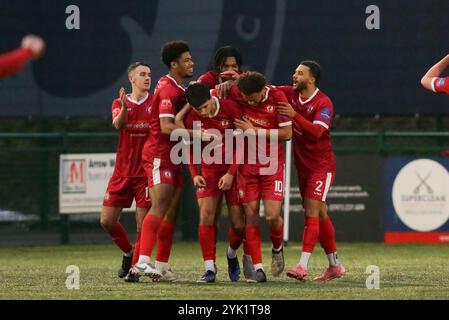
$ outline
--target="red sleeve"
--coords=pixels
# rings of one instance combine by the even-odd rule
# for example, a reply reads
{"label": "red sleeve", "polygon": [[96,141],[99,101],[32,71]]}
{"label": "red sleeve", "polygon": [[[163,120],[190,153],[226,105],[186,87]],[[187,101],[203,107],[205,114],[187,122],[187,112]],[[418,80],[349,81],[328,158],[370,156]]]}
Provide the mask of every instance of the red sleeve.
{"label": "red sleeve", "polygon": [[198,78],[198,82],[200,82],[205,85],[211,89],[214,89],[218,82],[217,76],[215,75],[213,71],[209,71],[205,73]]}
{"label": "red sleeve", "polygon": [[0,55],[0,78],[4,78],[16,74],[25,64],[32,56],[32,51],[29,49],[24,49],[21,48],[14,50],[5,54]]}
{"label": "red sleeve", "polygon": [[330,99],[326,98],[321,101],[316,111],[313,123],[318,124],[322,126],[327,130],[328,130],[331,124],[334,114],[333,105]]}
{"label": "red sleeve", "polygon": [[167,87],[161,88],[159,91],[159,118],[167,117],[174,118],[176,113],[173,104],[172,98],[173,94],[171,89],[168,85]]}
{"label": "red sleeve", "polygon": [[431,83],[432,85],[432,90],[437,93],[444,93],[449,94],[449,77],[435,77],[437,78],[433,78]]}
{"label": "red sleeve", "polygon": [[115,119],[119,114],[121,110],[121,103],[119,99],[115,99],[112,104],[112,121],[113,123]]}
{"label": "red sleeve", "polygon": [[[278,106],[280,102],[284,102],[288,103],[288,100],[284,92],[277,87],[270,90],[276,90],[273,92],[274,102]],[[277,116],[278,127],[292,126],[292,120],[290,117],[278,113]]]}

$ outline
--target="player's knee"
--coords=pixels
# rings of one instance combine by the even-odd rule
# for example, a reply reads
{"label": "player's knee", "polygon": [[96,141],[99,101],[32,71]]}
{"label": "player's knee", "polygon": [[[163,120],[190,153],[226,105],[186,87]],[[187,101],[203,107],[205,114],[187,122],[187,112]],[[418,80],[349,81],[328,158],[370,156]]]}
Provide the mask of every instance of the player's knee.
{"label": "player's knee", "polygon": [[101,225],[105,230],[109,230],[113,229],[117,222],[112,219],[111,219],[107,217],[101,217],[100,219],[100,223]]}
{"label": "player's knee", "polygon": [[280,219],[280,215],[276,214],[266,214],[266,219],[267,223],[271,226],[272,225],[276,225],[278,224]]}
{"label": "player's knee", "polygon": [[233,224],[232,229],[234,233],[238,236],[244,236],[245,232],[245,227],[243,223],[242,224],[238,223],[240,224],[234,225]]}
{"label": "player's knee", "polygon": [[317,218],[319,217],[320,212],[319,210],[311,209],[305,209],[305,215],[306,217]]}
{"label": "player's knee", "polygon": [[208,208],[205,208],[200,210],[200,223],[203,224],[214,224],[215,212],[212,210]]}

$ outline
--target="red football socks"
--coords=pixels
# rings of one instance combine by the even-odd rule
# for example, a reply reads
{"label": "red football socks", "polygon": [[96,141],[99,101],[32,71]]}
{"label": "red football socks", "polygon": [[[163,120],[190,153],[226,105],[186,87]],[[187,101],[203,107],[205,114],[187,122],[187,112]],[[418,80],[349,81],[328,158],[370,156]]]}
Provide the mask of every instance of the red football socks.
{"label": "red football socks", "polygon": [[108,230],[108,232],[112,238],[114,242],[124,253],[128,253],[132,250],[132,246],[128,238],[127,233],[125,229],[121,223],[116,223],[116,224],[112,229]]}
{"label": "red football socks", "polygon": [[246,240],[249,251],[251,254],[253,264],[261,264],[262,262],[261,245],[261,238],[260,225],[252,226],[254,225],[247,225],[246,228]]}
{"label": "red football socks", "polygon": [[157,235],[157,242],[158,240],[156,256],[156,261],[163,262],[167,263],[169,259],[172,245],[173,237],[175,229],[175,223],[165,220],[163,220],[160,225]]}
{"label": "red football socks", "polygon": [[156,241],[159,227],[162,221],[162,219],[158,216],[153,215],[149,212],[145,217],[143,223],[141,233],[140,255],[146,256],[150,257]]}
{"label": "red football socks", "polygon": [[198,232],[199,241],[204,261],[208,260],[212,260],[215,261],[215,237],[216,239],[215,231],[215,227],[212,225],[201,225],[200,223],[199,227]]}
{"label": "red football socks", "polygon": [[336,247],[335,232],[333,224],[329,216],[328,218],[324,220],[320,219],[319,228],[319,240],[322,247],[325,250],[326,254],[330,254],[336,252]]}
{"label": "red football socks", "polygon": [[303,238],[302,251],[305,252],[312,253],[314,249],[315,245],[318,240],[319,234],[319,228],[320,226],[319,222],[319,218],[310,217],[306,217],[305,220],[305,224]]}

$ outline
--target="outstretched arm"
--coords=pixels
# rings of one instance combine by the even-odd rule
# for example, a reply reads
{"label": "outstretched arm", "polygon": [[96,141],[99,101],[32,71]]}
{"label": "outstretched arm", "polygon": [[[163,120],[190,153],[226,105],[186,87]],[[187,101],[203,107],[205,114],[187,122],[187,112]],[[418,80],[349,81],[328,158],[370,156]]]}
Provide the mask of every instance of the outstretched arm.
{"label": "outstretched arm", "polygon": [[435,91],[435,90],[433,86],[434,79],[440,76],[443,71],[449,66],[449,54],[442,59],[428,70],[426,74],[422,77],[421,82],[422,86],[428,90]]}

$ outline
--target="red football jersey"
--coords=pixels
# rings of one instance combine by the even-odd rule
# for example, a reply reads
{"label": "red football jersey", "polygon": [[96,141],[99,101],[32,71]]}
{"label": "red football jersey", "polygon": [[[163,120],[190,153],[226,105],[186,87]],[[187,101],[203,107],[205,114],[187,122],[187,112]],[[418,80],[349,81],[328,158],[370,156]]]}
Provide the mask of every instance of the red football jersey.
{"label": "red football jersey", "polygon": [[[126,126],[119,131],[119,137],[114,174],[121,177],[146,177],[145,172],[142,166],[141,160],[142,150],[149,134],[150,118],[152,106],[152,101],[153,95],[147,92],[147,95],[139,101],[134,101],[127,94],[128,114],[128,120]],[[115,99],[112,104],[112,117],[113,121],[119,115],[121,108],[121,103],[120,99]]]}
{"label": "red football jersey", "polygon": [[[220,170],[230,166],[229,158],[226,162],[226,147],[225,130],[235,130],[234,119],[242,119],[242,111],[239,105],[231,99],[220,99],[213,95],[211,98],[215,100],[217,107],[217,112],[210,118],[204,118],[200,116],[193,110],[190,111],[184,120],[185,127],[192,130],[194,121],[199,121],[201,128],[206,130],[211,129],[216,129],[222,134],[221,141],[221,156],[220,154],[221,164],[212,163],[215,155],[214,151],[218,149],[207,153],[211,155],[211,158],[201,159],[201,168],[214,169]],[[207,145],[202,141],[202,149]],[[228,157],[232,157],[231,153]],[[234,145],[234,150],[235,148],[235,142]]]}
{"label": "red football jersey", "polygon": [[[267,91],[265,96],[259,105],[255,106],[251,106],[246,102],[236,86],[234,84],[229,93],[229,97],[239,103],[242,108],[243,113],[243,117],[250,121],[254,127],[266,129],[277,129],[281,127],[293,125],[289,117],[279,114],[276,107],[281,102],[287,102],[287,98],[282,91],[273,86],[267,85],[266,87]],[[257,164],[260,164],[258,154],[259,152],[266,157],[270,156],[270,139],[267,137],[267,144],[263,149],[256,142],[256,146],[248,145],[246,144],[248,152],[257,152]],[[277,147],[278,159],[280,164],[283,164],[285,159],[283,151],[282,142],[278,142]],[[246,156],[245,163],[248,163],[248,154],[246,151]],[[268,166],[268,164],[264,165],[262,166]]]}
{"label": "red football jersey", "polygon": [[186,102],[184,93],[185,89],[181,86],[177,84],[176,80],[166,74],[165,76],[161,77],[156,86],[153,99],[150,123],[150,133],[144,147],[142,157],[144,161],[152,162],[152,158],[160,158],[167,165],[171,165],[170,156],[171,149],[177,142],[175,141],[170,141],[170,136],[161,132],[160,122],[160,118],[167,117],[174,118],[176,113],[184,106]]}
{"label": "red football jersey", "polygon": [[329,129],[334,116],[334,110],[333,105],[329,97],[317,88],[315,92],[307,99],[302,98],[299,93],[295,92],[292,86],[281,86],[279,87],[287,96],[291,105],[292,105],[296,112],[312,123],[323,126],[326,130],[318,140],[315,139],[302,132],[296,121],[293,121],[293,138],[295,158],[296,162],[299,167],[298,170],[306,170],[307,172],[328,171],[335,172],[335,158],[332,147]]}
{"label": "red football jersey", "polygon": [[433,78],[431,83],[432,85],[432,90],[437,93],[444,93],[449,94],[449,77],[436,77],[434,78]]}

